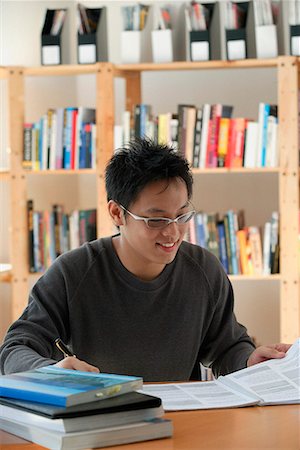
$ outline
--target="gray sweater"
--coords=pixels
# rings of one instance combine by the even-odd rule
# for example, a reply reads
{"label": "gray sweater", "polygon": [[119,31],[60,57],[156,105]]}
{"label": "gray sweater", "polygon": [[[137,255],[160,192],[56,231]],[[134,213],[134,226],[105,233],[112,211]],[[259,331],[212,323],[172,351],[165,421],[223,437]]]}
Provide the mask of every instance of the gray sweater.
{"label": "gray sweater", "polygon": [[70,346],[77,357],[99,367],[102,372],[107,372],[140,376],[146,381],[181,381],[197,378],[199,363],[212,367],[216,376],[243,368],[254,346],[244,327],[238,324],[233,313],[233,294],[232,287],[220,263],[212,254],[198,246],[183,242],[173,262],[165,267],[162,273],[154,280],[145,282],[138,279],[123,266],[115,252],[111,237],[97,240],[60,256],[37,282],[31,292],[28,305],[19,319],[11,325],[0,351],[1,373],[18,372],[55,363],[64,356],[54,347],[55,338],[59,337]]}

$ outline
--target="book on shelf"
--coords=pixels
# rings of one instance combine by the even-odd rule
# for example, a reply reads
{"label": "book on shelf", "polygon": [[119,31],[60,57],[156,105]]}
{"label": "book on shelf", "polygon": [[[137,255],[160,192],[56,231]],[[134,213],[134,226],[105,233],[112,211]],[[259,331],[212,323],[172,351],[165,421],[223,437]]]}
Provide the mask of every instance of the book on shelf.
{"label": "book on shelf", "polygon": [[277,157],[277,151],[276,147],[272,141],[277,135],[277,127],[272,124],[277,124],[277,105],[273,105],[266,103],[261,102],[259,105],[258,124],[258,132],[256,154],[256,167],[266,167],[268,161],[268,165],[275,164]]}
{"label": "book on shelf", "polygon": [[197,212],[189,225],[189,232],[186,239],[195,244],[207,249],[215,255],[221,262],[227,274],[234,275],[266,275],[275,273],[279,273],[279,254],[278,215],[277,211],[272,213],[272,218],[261,228],[264,229],[263,240],[260,231],[260,227],[252,225],[248,226],[245,225],[245,216],[243,210],[236,211],[230,210],[224,214]]}
{"label": "book on shelf", "polygon": [[279,163],[277,106],[260,102],[259,107],[259,118],[258,122],[242,117],[232,118],[233,106],[220,104],[205,104],[198,107],[191,104],[177,104],[177,111],[175,115],[170,112],[159,113],[158,115],[153,114],[151,105],[141,104],[135,104],[133,112],[133,127],[130,127],[130,111],[125,111],[123,118],[123,124],[119,126],[118,134],[123,136],[123,144],[127,143],[131,136],[142,137],[148,137],[156,142],[169,144],[174,146],[186,157],[191,167],[204,169],[221,167],[230,168],[236,168],[277,167]]}
{"label": "book on shelf", "polygon": [[[189,144],[187,142],[187,138],[188,126],[189,128],[189,141],[191,136],[191,128],[195,129],[194,128],[195,124],[195,116],[194,112],[195,110],[195,106],[190,104],[180,104],[177,106],[178,124],[178,149],[188,160],[191,164],[191,162],[193,151],[193,143],[189,142]],[[190,121],[188,122],[189,111],[193,111],[190,116]],[[188,149],[187,145],[189,145]],[[192,119],[192,124],[191,122]]]}
{"label": "book on shelf", "polygon": [[218,166],[218,150],[219,134],[220,122],[221,118],[226,118],[230,119],[233,111],[233,107],[229,105],[213,104],[210,110],[210,118],[208,128],[208,132],[206,154],[206,167],[210,168],[214,168]]}
{"label": "book on shelf", "polygon": [[160,398],[151,396],[137,392],[132,392],[110,398],[68,407],[57,406],[29,401],[0,397],[1,411],[1,418],[8,420],[17,420],[25,424],[36,426],[51,430],[65,433],[98,429],[114,426],[124,425],[130,423],[161,417],[163,416],[164,412]]}
{"label": "book on shelf", "polygon": [[193,153],[193,157],[192,166],[195,167],[199,167],[200,161],[200,150],[201,134],[203,115],[203,109],[203,107],[196,108],[196,115],[194,133]]}
{"label": "book on shelf", "polygon": [[137,377],[113,374],[84,372],[82,371],[74,371],[53,366],[48,366],[36,369],[29,371],[0,376],[0,397],[5,397],[51,404],[65,407],[99,400],[137,390],[142,386],[142,377]]}
{"label": "book on shelf", "polygon": [[59,204],[54,204],[51,211],[38,211],[34,210],[34,204],[33,200],[27,200],[28,231],[29,267],[30,272],[37,272],[42,271],[49,267],[56,258],[61,254],[69,250],[75,249],[86,242],[96,240],[97,236],[96,209],[82,210],[75,210],[69,213],[66,213],[63,206]]}
{"label": "book on shelf", "polygon": [[299,378],[300,362],[300,338],[298,338],[291,347],[284,358],[269,360],[241,370],[237,371],[225,376],[221,376],[215,380],[207,382],[180,383],[162,384],[154,384],[144,385],[142,392],[162,398],[163,406],[165,410],[185,410],[241,407],[255,405],[262,406],[267,405],[300,404],[300,382]]}
{"label": "book on shelf", "polygon": [[263,264],[262,247],[260,233],[259,228],[255,226],[251,226],[248,228],[249,238],[248,236],[250,249],[251,259],[251,264],[253,268],[253,274],[255,275],[259,275],[263,274]]}
{"label": "book on shelf", "polygon": [[30,426],[16,420],[12,420],[0,419],[1,429],[27,440],[54,450],[68,450],[92,448],[99,448],[116,445],[150,440],[171,437],[173,433],[172,421],[162,418],[155,418],[124,425],[109,427],[94,430],[65,433],[51,430],[31,425]]}
{"label": "book on shelf", "polygon": [[96,148],[95,144],[96,140],[95,109],[82,107],[77,108],[73,107],[48,109],[47,113],[43,115],[39,121],[35,123],[24,123],[23,163],[24,169],[41,170],[46,170],[65,169],[69,170],[89,168],[95,168],[95,156]]}
{"label": "book on shelf", "polygon": [[247,119],[243,118],[235,118],[230,120],[229,130],[228,135],[228,150],[226,154],[225,163],[225,167],[243,167],[244,152],[245,136],[246,129]]}
{"label": "book on shelf", "polygon": [[219,258],[227,274],[228,272],[229,274],[229,268],[227,251],[226,244],[225,225],[224,220],[218,220],[217,223],[218,242],[219,244]]}
{"label": "book on shelf", "polygon": [[256,150],[258,138],[258,122],[252,121],[248,121],[246,131],[245,145],[244,154],[243,166],[247,168],[255,168],[256,166]]}
{"label": "book on shelf", "polygon": [[279,215],[277,211],[274,211],[271,216],[271,220],[270,241],[270,258],[271,274],[278,273],[279,271]]}

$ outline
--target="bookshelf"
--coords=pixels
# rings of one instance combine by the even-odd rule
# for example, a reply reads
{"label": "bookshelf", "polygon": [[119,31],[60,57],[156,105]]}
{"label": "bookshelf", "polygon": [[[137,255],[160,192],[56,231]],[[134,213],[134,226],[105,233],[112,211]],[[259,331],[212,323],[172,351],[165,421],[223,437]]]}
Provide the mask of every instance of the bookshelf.
{"label": "bookshelf", "polygon": [[[251,169],[241,168],[203,169],[193,169],[196,180],[211,176],[215,179],[221,177],[245,176],[253,178],[254,183],[256,176],[276,177],[278,181],[278,209],[281,217],[280,226],[281,249],[280,260],[281,274],[266,276],[247,276],[243,275],[231,276],[233,282],[274,283],[278,286],[280,302],[280,341],[292,342],[300,333],[299,273],[297,248],[295,244],[298,240],[299,178],[298,145],[298,90],[300,61],[296,58],[287,56],[274,59],[260,60],[189,62],[178,62],[163,64],[154,64],[114,65],[110,63],[98,63],[91,65],[76,65],[21,68],[17,67],[1,69],[0,76],[7,75],[10,117],[9,122],[9,132],[11,148],[11,166],[9,175],[1,174],[0,178],[8,177],[11,184],[10,202],[11,214],[10,224],[11,262],[12,266],[11,277],[12,292],[11,305],[12,319],[17,318],[26,304],[29,284],[26,205],[29,177],[71,177],[84,173],[88,176],[96,177],[97,219],[97,232],[99,237],[111,234],[112,228],[110,219],[107,213],[104,174],[106,163],[113,153],[113,131],[115,111],[115,78],[121,78],[125,80],[126,91],[125,96],[126,109],[132,110],[134,104],[142,102],[142,73],[152,71],[158,76],[163,71],[195,71],[232,69],[230,70],[265,69],[271,68],[276,70],[277,78],[277,102],[279,106],[279,128],[280,168],[264,168]],[[33,172],[24,170],[22,166],[23,134],[23,125],[25,117],[24,84],[25,77],[57,77],[82,75],[93,74],[96,78],[96,108],[97,146],[96,168],[76,171],[57,170]]]}
{"label": "bookshelf", "polygon": [[279,57],[274,59],[262,60],[250,59],[239,61],[178,62],[162,64],[115,65],[115,75],[125,79],[126,87],[126,109],[132,111],[134,104],[143,102],[141,86],[142,82],[141,77],[144,72],[151,71],[190,71],[231,69],[246,70],[250,68],[262,69],[271,68],[276,69],[277,79],[277,101],[279,108],[279,121],[280,125],[279,140],[280,168],[259,168],[251,169],[241,168],[193,169],[195,178],[211,176],[215,177],[226,176],[230,177],[234,174],[241,174],[253,176],[254,183],[256,174],[271,174],[278,177],[278,209],[281,217],[280,226],[280,243],[281,247],[280,260],[280,274],[265,276],[248,276],[242,275],[230,276],[231,280],[236,282],[250,281],[254,283],[267,282],[279,284],[280,294],[280,341],[293,342],[299,334],[300,326],[299,273],[296,245],[298,232],[299,183],[298,138],[298,74],[299,60],[294,57]]}
{"label": "bookshelf", "polygon": [[[37,177],[48,178],[52,176],[69,178],[82,174],[96,177],[98,236],[110,233],[111,225],[108,215],[104,214],[105,204],[104,167],[111,154],[113,143],[113,91],[112,64],[107,64],[98,63],[93,65],[83,65],[48,67],[8,68],[8,99],[10,115],[9,120],[9,137],[11,150],[10,167],[10,209],[11,213],[10,222],[10,252],[12,268],[11,285],[11,316],[14,321],[23,310],[27,303],[27,298],[31,275],[28,270],[28,247],[27,241],[28,237],[26,205],[27,201],[28,181],[30,177],[38,178],[42,184],[43,179]],[[96,78],[96,91],[95,96],[96,108],[97,148],[96,169],[70,170],[59,170],[29,171],[22,168],[23,136],[23,124],[25,120],[25,81],[27,77],[55,77],[84,75],[87,74],[94,74]],[[105,89],[100,88],[105,85]]]}

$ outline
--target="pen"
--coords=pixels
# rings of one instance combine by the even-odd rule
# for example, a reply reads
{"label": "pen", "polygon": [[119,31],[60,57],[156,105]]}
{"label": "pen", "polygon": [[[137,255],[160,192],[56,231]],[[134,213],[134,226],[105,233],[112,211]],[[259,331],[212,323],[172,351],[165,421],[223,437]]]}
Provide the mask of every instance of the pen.
{"label": "pen", "polygon": [[64,354],[64,358],[65,357],[69,356],[76,357],[67,346],[67,345],[63,343],[63,341],[59,338],[58,337],[55,341],[55,344],[58,349]]}

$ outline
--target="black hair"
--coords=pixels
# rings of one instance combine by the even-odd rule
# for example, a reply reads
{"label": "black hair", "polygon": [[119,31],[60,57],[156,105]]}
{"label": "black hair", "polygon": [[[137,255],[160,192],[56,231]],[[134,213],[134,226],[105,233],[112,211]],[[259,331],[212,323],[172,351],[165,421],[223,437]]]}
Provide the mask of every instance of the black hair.
{"label": "black hair", "polygon": [[131,203],[135,201],[138,195],[147,184],[154,181],[163,180],[177,177],[182,179],[186,184],[189,200],[192,195],[193,178],[187,160],[171,146],[156,143],[150,139],[146,138],[136,138],[122,148],[118,149],[108,163],[106,169],[106,183],[107,201],[113,200],[127,208]]}

